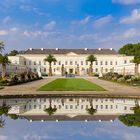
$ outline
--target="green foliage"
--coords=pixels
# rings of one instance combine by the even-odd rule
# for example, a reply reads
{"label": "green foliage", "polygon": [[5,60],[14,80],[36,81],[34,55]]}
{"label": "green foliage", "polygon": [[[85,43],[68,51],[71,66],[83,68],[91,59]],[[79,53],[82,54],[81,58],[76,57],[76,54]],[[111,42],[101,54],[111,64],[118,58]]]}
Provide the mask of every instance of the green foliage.
{"label": "green foliage", "polygon": [[7,55],[2,56],[4,55],[0,55],[0,64],[5,65],[11,63],[9,60]]}
{"label": "green foliage", "polygon": [[140,43],[136,43],[138,44],[128,44],[124,45],[121,49],[120,47],[119,53],[121,54],[125,54],[129,56],[131,56],[140,55]]}
{"label": "green foliage", "polygon": [[140,127],[140,106],[136,105],[133,109],[134,110],[134,114],[129,114],[123,115],[119,117],[119,120],[125,124],[127,126],[135,126]]}
{"label": "green foliage", "polygon": [[87,58],[87,62],[88,60],[91,64],[92,63],[97,60],[95,56],[94,55],[89,55]]}
{"label": "green foliage", "polygon": [[18,51],[17,50],[13,50],[7,55],[12,56],[14,56],[18,54]]}
{"label": "green foliage", "polygon": [[11,106],[4,104],[1,106],[0,107],[0,116],[3,115],[7,115],[9,111],[11,108]]}
{"label": "green foliage", "polygon": [[133,60],[131,61],[136,64],[140,64],[140,53],[139,55],[135,55]]}
{"label": "green foliage", "polygon": [[57,108],[52,108],[50,105],[49,108],[44,109],[45,112],[49,114],[49,116],[53,115],[57,110]]}
{"label": "green foliage", "polygon": [[19,116],[15,114],[10,114],[8,115],[11,119],[16,120],[20,117]]}
{"label": "green foliage", "polygon": [[92,107],[94,106],[91,106],[91,108],[87,108],[86,110],[88,114],[93,115],[98,111]]}
{"label": "green foliage", "polygon": [[43,60],[46,61],[50,64],[53,62],[56,62],[57,61],[55,57],[52,55],[50,54]]}
{"label": "green foliage", "polygon": [[0,52],[1,54],[4,49],[4,45],[5,47],[4,42],[0,42]]}
{"label": "green foliage", "polygon": [[5,122],[5,121],[2,117],[1,115],[0,118],[0,128],[4,128]]}

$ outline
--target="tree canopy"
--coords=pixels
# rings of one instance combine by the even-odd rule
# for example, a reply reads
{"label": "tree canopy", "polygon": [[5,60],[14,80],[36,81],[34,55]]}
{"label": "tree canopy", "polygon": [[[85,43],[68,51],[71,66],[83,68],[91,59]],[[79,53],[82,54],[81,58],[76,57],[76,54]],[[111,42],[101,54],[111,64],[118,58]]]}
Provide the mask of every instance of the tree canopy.
{"label": "tree canopy", "polygon": [[49,63],[56,62],[57,61],[55,57],[52,55],[50,54],[43,60],[46,61]]}
{"label": "tree canopy", "polygon": [[4,45],[5,47],[4,42],[0,42],[0,52],[1,54],[4,49]]}
{"label": "tree canopy", "polygon": [[137,106],[133,108],[134,112],[134,114],[129,114],[123,115],[119,117],[119,120],[125,124],[127,126],[135,126],[140,127],[140,106],[137,105]]}
{"label": "tree canopy", "polygon": [[13,50],[7,55],[12,56],[14,56],[18,54],[18,51],[17,50]]}
{"label": "tree canopy", "polygon": [[127,44],[123,46],[123,47],[119,49],[119,53],[122,54],[126,54],[127,56],[131,56],[140,55],[140,43],[136,43],[138,44]]}
{"label": "tree canopy", "polygon": [[88,62],[93,63],[95,60],[96,62],[96,57],[93,55],[89,55],[87,59],[87,61],[90,61]]}
{"label": "tree canopy", "polygon": [[10,62],[7,55],[2,56],[4,55],[0,55],[0,64],[5,65],[10,63]]}

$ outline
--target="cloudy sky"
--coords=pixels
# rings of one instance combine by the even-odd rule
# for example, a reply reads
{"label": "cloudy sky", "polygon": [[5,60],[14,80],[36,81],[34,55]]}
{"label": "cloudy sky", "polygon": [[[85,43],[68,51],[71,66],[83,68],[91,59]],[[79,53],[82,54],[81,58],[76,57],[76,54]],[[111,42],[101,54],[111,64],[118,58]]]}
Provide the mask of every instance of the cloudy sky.
{"label": "cloudy sky", "polygon": [[30,48],[30,47],[35,48],[86,48],[113,48],[117,49],[121,47],[127,43],[132,43],[139,42],[140,34],[140,0],[82,0],[2,0],[0,3],[0,41],[4,41],[6,45],[6,49],[9,51],[14,49],[23,50]]}
{"label": "cloudy sky", "polygon": [[123,125],[123,124],[116,120],[116,121],[112,123],[110,122],[86,122],[88,123],[82,122],[57,122],[59,123],[53,122],[43,122],[45,123],[39,122],[34,122],[30,123],[29,121],[23,120],[16,120],[18,121],[11,120],[7,119],[9,120],[6,120],[6,125],[4,129],[0,129],[0,140],[106,140],[139,140],[139,137],[140,129],[136,127],[127,127]]}

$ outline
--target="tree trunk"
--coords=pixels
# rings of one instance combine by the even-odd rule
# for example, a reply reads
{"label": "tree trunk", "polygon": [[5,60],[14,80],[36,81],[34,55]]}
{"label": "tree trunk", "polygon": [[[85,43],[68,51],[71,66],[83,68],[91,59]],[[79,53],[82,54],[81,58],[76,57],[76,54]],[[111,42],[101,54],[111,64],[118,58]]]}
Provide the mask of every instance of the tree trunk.
{"label": "tree trunk", "polygon": [[139,76],[139,68],[138,70],[139,67],[138,66],[140,65],[136,64],[135,65],[135,76]]}
{"label": "tree trunk", "polygon": [[52,76],[52,70],[51,63],[49,63],[49,76]]}
{"label": "tree trunk", "polygon": [[62,65],[61,70],[61,76],[64,76],[65,74],[64,69],[64,65]]}
{"label": "tree trunk", "polygon": [[4,64],[2,64],[2,78],[5,78],[6,76],[6,65]]}
{"label": "tree trunk", "polygon": [[89,72],[89,76],[92,76],[93,70],[93,66],[92,68],[93,63],[90,64]]}

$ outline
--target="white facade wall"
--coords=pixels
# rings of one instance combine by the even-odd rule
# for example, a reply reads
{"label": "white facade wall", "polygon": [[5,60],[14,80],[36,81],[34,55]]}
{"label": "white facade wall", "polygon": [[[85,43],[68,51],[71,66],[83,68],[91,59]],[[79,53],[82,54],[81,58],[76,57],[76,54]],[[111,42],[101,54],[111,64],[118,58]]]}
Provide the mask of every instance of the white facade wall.
{"label": "white facade wall", "polygon": [[[136,100],[134,99],[117,99],[94,98],[92,101],[93,107],[97,109],[97,113],[94,115],[116,115],[129,114],[133,114],[132,106],[133,107],[135,107],[136,103],[135,104]],[[12,106],[12,107],[9,113],[13,114],[22,115],[46,115],[46,112],[44,112],[44,108],[48,108],[50,104],[49,101],[51,99],[45,98],[37,98],[35,99],[22,99],[24,100],[18,99],[7,99],[6,102],[8,104]],[[51,98],[52,107],[56,107],[57,109],[55,115],[66,115],[70,117],[73,117],[79,115],[88,115],[86,108],[90,108],[90,99],[86,98],[63,98],[65,99],[57,98],[53,98],[52,100]],[[137,100],[138,104],[140,104],[140,100]]]}
{"label": "white facade wall", "polygon": [[[98,74],[102,72],[102,73],[106,73],[112,71],[113,69],[115,73],[116,72],[123,74],[125,71],[125,74],[134,74],[134,70],[135,66],[131,61],[133,58],[133,56],[115,55],[95,55],[96,59],[97,57],[97,62],[94,62],[93,65],[93,72]],[[64,54],[60,55],[55,55],[54,53],[54,56],[57,60],[56,64],[52,63],[52,69],[53,75],[61,75],[61,68],[63,63],[65,69],[68,73],[72,72],[74,75],[77,69],[77,65],[79,65],[79,74],[82,75],[87,75],[87,72],[89,68],[90,63],[88,62],[86,62],[88,55],[78,55],[72,52],[65,55]],[[12,63],[16,64],[26,64],[27,67],[31,70],[35,72],[39,71],[42,73],[46,73],[47,75],[49,71],[49,67],[48,62],[44,62],[44,58],[48,57],[46,56],[48,55],[40,54],[41,55],[35,54],[21,54],[23,55],[12,56],[14,57],[9,57]],[[140,71],[140,68],[139,69]]]}

